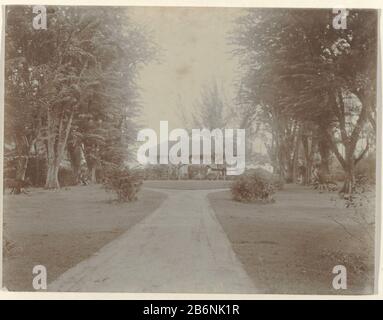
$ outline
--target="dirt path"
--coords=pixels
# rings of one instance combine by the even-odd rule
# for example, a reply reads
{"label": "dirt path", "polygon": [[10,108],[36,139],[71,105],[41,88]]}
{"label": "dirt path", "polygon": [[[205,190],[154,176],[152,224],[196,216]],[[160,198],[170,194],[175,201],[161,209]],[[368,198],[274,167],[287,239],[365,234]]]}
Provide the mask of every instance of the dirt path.
{"label": "dirt path", "polygon": [[48,286],[48,291],[128,292],[233,293],[256,293],[252,281],[248,276],[234,253],[228,240],[207,200],[207,194],[219,190],[163,190],[153,189],[167,194],[168,198],[155,212],[118,238],[107,245],[91,257],[64,273]]}

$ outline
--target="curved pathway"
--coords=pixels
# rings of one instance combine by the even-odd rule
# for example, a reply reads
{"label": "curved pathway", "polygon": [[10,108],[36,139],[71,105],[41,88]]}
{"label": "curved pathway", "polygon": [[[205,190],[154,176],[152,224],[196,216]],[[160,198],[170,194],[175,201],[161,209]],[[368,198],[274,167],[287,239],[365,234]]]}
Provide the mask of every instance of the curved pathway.
{"label": "curved pathway", "polygon": [[219,190],[179,190],[151,189],[165,193],[169,196],[155,212],[103,248],[91,257],[70,269],[48,285],[48,291],[122,292],[147,292],[208,293],[256,293],[254,286],[236,256],[207,199],[207,194]]}

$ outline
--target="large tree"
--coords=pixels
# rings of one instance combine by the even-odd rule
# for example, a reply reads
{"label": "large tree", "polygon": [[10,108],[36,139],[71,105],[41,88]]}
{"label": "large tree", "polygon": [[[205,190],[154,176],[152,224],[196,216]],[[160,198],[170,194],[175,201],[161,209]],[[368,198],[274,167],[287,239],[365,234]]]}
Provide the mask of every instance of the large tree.
{"label": "large tree", "polygon": [[204,128],[212,130],[213,129],[220,128],[221,129],[225,127],[227,122],[227,117],[226,113],[228,108],[227,102],[222,89],[219,86],[216,80],[213,80],[209,85],[205,85],[202,89],[200,98],[195,101],[194,107],[194,111],[192,114],[192,123],[194,128]]}
{"label": "large tree", "polygon": [[[364,155],[366,151],[356,154],[357,144],[365,127],[367,118],[374,127],[375,96],[376,38],[376,11],[353,10],[348,14],[346,31],[332,28],[333,15],[331,10],[259,10],[251,9],[239,22],[232,41],[238,47],[235,51],[241,58],[244,75],[241,86],[241,93],[245,98],[247,104],[260,105],[262,112],[267,112],[272,115],[271,122],[275,128],[281,119],[283,123],[298,121],[300,127],[310,128],[311,134],[300,134],[305,152],[306,165],[310,166],[312,152],[308,150],[307,138],[311,137],[311,146],[315,142],[321,155],[321,167],[324,172],[328,170],[329,149],[333,151],[347,174],[343,192],[351,192],[353,182],[354,166]],[[284,145],[283,135],[279,135],[276,147],[279,154]],[[342,144],[345,150],[344,156],[338,147]]]}
{"label": "large tree", "polygon": [[[100,151],[103,143],[111,142],[111,131],[122,141],[124,135],[128,135],[132,129],[126,126],[133,124],[129,119],[137,115],[137,95],[135,82],[140,66],[147,61],[153,53],[153,48],[144,31],[137,26],[132,25],[125,9],[117,8],[103,9],[99,7],[48,7],[48,23],[47,30],[34,30],[32,26],[32,7],[7,7],[6,58],[6,65],[13,66],[16,62],[21,66],[17,69],[9,70],[7,75],[8,85],[11,89],[6,91],[7,102],[6,110],[23,107],[27,104],[36,128],[32,139],[41,138],[45,145],[48,169],[46,183],[46,188],[59,188],[58,171],[67,150],[78,167],[79,148],[81,145],[91,173],[101,156]],[[28,81],[28,89],[20,92],[14,88],[21,82],[20,72]],[[16,125],[21,126],[15,121],[10,130],[19,132]],[[25,122],[29,119],[20,115],[19,123]],[[124,148],[123,144],[112,144],[117,148]],[[15,119],[9,111],[9,118]],[[17,74],[16,80],[11,74]],[[35,106],[35,110],[28,106]]]}

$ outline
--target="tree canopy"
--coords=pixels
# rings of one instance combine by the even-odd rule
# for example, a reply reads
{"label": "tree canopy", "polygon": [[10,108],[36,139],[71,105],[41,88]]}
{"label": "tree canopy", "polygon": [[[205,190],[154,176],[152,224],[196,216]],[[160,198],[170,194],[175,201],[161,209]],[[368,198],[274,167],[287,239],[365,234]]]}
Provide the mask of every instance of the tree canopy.
{"label": "tree canopy", "polygon": [[67,151],[73,155],[81,149],[87,163],[88,169],[92,170],[103,161],[119,164],[126,160],[127,146],[135,132],[134,118],[139,114],[139,95],[136,80],[141,67],[153,57],[156,49],[144,28],[130,22],[126,9],[121,8],[81,7],[51,6],[47,7],[47,30],[34,30],[32,23],[33,14],[31,6],[9,6],[6,13],[6,76],[5,109],[7,140],[19,147],[18,159],[24,159],[18,171],[21,178],[25,173],[25,162],[32,154],[41,151],[46,154],[48,167],[46,188],[58,188],[58,169]]}
{"label": "tree canopy", "polygon": [[[369,148],[369,143],[358,155],[356,146],[368,124],[375,130],[376,98],[377,24],[376,10],[348,10],[347,29],[333,29],[332,22],[334,15],[331,10],[303,9],[304,10],[249,9],[246,15],[238,19],[231,41],[235,47],[234,53],[240,56],[242,77],[239,92],[240,111],[244,118],[261,123],[272,133],[271,156],[277,164],[279,172],[283,175],[294,159],[294,143],[298,148],[300,143],[295,143],[296,139],[301,139],[305,151],[307,167],[311,167],[313,151],[319,146],[323,162],[331,149],[347,174],[347,182],[343,191],[350,191],[352,183],[354,166],[362,158]],[[338,145],[343,145],[345,151],[343,155]]]}

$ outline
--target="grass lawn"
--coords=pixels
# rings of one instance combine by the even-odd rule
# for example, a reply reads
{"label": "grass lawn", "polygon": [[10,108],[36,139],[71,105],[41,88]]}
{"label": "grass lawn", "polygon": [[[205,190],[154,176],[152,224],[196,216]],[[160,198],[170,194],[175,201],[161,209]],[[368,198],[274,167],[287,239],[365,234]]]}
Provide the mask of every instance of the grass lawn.
{"label": "grass lawn", "polygon": [[[284,190],[278,192],[275,196],[276,202],[271,204],[238,203],[232,200],[230,192],[223,191],[210,194],[209,199],[224,230],[228,236],[234,250],[257,288],[263,293],[316,294],[371,294],[373,289],[374,267],[373,241],[374,235],[373,226],[366,227],[354,219],[353,209],[345,209],[336,193],[319,193],[309,188],[293,185],[286,185]],[[333,276],[332,270],[335,265],[344,265],[347,269],[347,290],[333,290],[332,285]],[[339,199],[334,201],[330,198]]]}
{"label": "grass lawn", "polygon": [[[275,195],[276,202],[271,204],[240,203],[232,200],[230,191],[218,191],[208,195],[211,204],[238,257],[259,291],[263,293],[318,294],[367,294],[372,292],[374,278],[373,227],[362,224],[355,217],[353,209],[346,209],[336,193],[320,193],[309,188],[293,185],[287,185]],[[39,264],[46,266],[49,283],[68,269],[89,257],[105,245],[153,212],[166,198],[166,194],[144,189],[138,195],[139,199],[131,203],[119,203],[112,201],[114,194],[105,192],[99,185],[64,188],[57,192],[40,189],[31,189],[28,195],[4,195],[4,234],[7,244],[4,248],[3,275],[4,285],[10,290],[32,291],[32,268]],[[163,181],[144,181],[144,187],[152,188],[192,190],[229,188],[231,181],[207,181],[191,180],[187,181],[161,180]],[[332,287],[332,270],[335,265],[344,265],[347,269],[347,281],[348,289],[335,291]]]}
{"label": "grass lawn", "polygon": [[57,192],[40,189],[31,189],[28,195],[4,195],[4,236],[9,242],[3,251],[4,255],[3,266],[3,284],[8,290],[27,291],[32,291],[32,272],[33,266],[41,264],[47,268],[48,283],[65,271],[93,254],[106,244],[120,235],[154,211],[163,201],[167,197],[164,194],[143,189],[138,195],[139,199],[131,203],[118,203],[110,200],[115,196],[111,193],[106,193],[99,185],[64,188]]}

